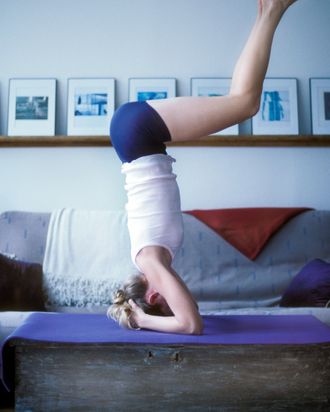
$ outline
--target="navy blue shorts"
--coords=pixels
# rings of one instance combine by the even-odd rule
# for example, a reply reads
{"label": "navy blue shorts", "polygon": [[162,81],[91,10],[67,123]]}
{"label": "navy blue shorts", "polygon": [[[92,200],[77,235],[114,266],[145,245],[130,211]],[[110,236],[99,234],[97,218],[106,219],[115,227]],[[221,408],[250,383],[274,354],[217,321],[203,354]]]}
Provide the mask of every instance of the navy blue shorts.
{"label": "navy blue shorts", "polygon": [[171,141],[170,133],[165,123],[158,113],[146,102],[130,102],[119,107],[114,114],[110,126],[110,135],[113,146],[122,162],[132,162],[140,157],[155,154],[166,154],[166,149],[165,142]]}

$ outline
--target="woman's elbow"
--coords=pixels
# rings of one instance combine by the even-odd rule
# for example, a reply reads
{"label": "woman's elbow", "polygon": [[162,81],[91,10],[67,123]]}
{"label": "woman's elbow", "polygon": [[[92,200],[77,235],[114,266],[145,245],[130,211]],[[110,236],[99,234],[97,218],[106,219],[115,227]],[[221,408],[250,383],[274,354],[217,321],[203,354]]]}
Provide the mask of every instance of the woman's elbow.
{"label": "woman's elbow", "polygon": [[199,325],[201,326],[196,327],[192,330],[190,334],[195,335],[202,335],[203,333],[203,325]]}
{"label": "woman's elbow", "polygon": [[203,322],[201,318],[191,323],[185,327],[185,329],[184,333],[194,335],[201,335],[203,332]]}

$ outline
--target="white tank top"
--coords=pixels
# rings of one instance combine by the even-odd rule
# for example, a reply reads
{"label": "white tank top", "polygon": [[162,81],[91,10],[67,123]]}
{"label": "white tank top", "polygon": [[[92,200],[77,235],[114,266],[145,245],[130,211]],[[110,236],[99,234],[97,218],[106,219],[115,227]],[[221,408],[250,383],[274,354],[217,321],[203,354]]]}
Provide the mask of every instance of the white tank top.
{"label": "white tank top", "polygon": [[141,157],[129,163],[122,164],[122,171],[126,176],[126,182],[125,187],[128,199],[126,206],[128,222],[128,227],[131,243],[131,255],[133,262],[136,266],[136,256],[145,246],[161,246],[167,249],[173,258],[180,247],[183,239],[183,224],[180,199],[180,194],[175,175],[172,170],[172,164],[176,160],[169,155],[159,154],[155,154]]}

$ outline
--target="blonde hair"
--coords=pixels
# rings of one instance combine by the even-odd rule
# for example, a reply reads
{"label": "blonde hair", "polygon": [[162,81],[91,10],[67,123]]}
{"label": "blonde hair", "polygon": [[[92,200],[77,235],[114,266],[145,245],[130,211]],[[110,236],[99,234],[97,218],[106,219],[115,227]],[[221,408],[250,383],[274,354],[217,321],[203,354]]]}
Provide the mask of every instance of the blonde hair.
{"label": "blonde hair", "polygon": [[131,329],[138,329],[130,319],[132,313],[132,309],[128,302],[131,298],[145,313],[151,313],[155,311],[150,305],[146,303],[145,298],[145,294],[147,290],[147,282],[143,275],[135,275],[128,279],[123,286],[114,293],[112,305],[108,309],[107,316],[117,321],[120,326]]}

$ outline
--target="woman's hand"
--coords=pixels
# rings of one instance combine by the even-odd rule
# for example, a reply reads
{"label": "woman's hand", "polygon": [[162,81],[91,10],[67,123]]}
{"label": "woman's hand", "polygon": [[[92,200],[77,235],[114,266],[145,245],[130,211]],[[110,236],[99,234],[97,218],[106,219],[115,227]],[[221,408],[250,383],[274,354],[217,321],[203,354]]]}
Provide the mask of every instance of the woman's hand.
{"label": "woman's hand", "polygon": [[134,329],[140,329],[141,321],[142,321],[144,316],[145,316],[145,312],[135,303],[133,299],[129,299],[129,301],[128,302],[132,309],[132,312],[129,318],[129,322],[130,326]]}

